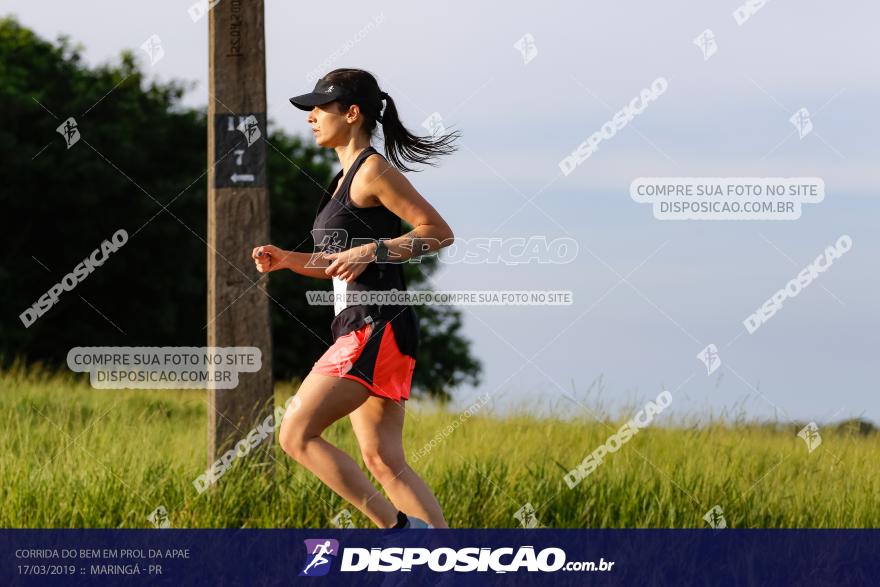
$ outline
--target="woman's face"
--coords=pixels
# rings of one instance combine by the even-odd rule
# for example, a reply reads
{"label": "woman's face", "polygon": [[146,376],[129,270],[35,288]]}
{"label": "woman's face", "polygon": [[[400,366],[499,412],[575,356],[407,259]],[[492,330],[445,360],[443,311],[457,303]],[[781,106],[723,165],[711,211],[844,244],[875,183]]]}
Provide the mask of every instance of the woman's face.
{"label": "woman's face", "polygon": [[330,148],[347,143],[352,131],[352,125],[345,113],[340,112],[339,103],[335,101],[327,104],[314,107],[307,117],[307,121],[311,125],[316,143],[324,148]]}

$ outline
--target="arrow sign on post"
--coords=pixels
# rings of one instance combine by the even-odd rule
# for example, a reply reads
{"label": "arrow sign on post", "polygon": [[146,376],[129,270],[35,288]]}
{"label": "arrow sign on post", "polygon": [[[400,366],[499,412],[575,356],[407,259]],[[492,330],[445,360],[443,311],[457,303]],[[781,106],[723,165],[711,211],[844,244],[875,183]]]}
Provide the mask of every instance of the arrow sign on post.
{"label": "arrow sign on post", "polygon": [[[215,169],[213,184],[215,188],[234,187],[243,182],[248,182],[250,187],[266,187],[265,173],[267,152],[266,135],[266,113],[249,111],[239,112],[231,112],[224,106],[234,107],[220,96],[219,102],[215,99],[213,119],[214,147],[212,151],[214,155]],[[240,91],[248,92],[250,88],[241,88]],[[220,8],[222,3],[213,9],[212,13]]]}

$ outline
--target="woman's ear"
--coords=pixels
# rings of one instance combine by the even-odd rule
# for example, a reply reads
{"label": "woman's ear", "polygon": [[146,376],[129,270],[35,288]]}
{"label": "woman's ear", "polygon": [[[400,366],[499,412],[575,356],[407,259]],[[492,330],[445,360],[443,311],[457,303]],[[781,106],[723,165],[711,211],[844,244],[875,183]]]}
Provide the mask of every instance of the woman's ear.
{"label": "woman's ear", "polygon": [[359,106],[352,104],[349,108],[346,114],[346,118],[348,122],[355,122],[359,116],[360,112]]}

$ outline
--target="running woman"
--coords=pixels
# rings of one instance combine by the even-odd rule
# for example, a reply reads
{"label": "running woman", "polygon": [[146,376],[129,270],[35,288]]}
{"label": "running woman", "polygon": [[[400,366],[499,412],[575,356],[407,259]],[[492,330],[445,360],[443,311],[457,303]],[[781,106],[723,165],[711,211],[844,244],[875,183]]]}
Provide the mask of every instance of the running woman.
{"label": "running woman", "polygon": [[[402,441],[406,401],[409,397],[419,339],[418,318],[412,306],[346,298],[346,292],[364,295],[369,292],[406,289],[401,261],[446,247],[453,242],[453,232],[445,221],[400,172],[409,170],[405,162],[433,164],[434,157],[452,153],[458,132],[422,138],[409,132],[400,121],[394,102],[370,73],[357,69],[335,69],[318,81],[312,92],[289,99],[294,106],[309,113],[307,118],[319,146],[335,149],[342,167],[321,199],[313,225],[314,250],[312,254],[282,250],[269,244],[254,248],[252,255],[259,272],[287,269],[301,275],[334,280],[335,316],[331,324],[333,343],[311,369],[298,391],[299,407],[287,411],[280,427],[279,442],[285,451],[381,528],[448,528],[436,496],[406,462]],[[351,422],[365,465],[387,493],[387,500],[350,456],[320,437],[328,426],[347,415]],[[370,145],[378,123],[382,125],[386,158]],[[414,229],[401,236],[403,219]]]}

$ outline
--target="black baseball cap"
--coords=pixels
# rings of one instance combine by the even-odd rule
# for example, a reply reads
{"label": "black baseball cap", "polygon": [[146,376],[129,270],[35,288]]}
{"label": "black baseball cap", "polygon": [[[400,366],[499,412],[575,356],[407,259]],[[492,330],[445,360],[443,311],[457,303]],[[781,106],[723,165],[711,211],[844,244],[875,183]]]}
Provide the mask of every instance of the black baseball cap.
{"label": "black baseball cap", "polygon": [[336,82],[321,78],[317,82],[312,92],[290,98],[290,102],[299,109],[308,111],[317,106],[328,103],[347,95],[348,93],[343,86]]}

